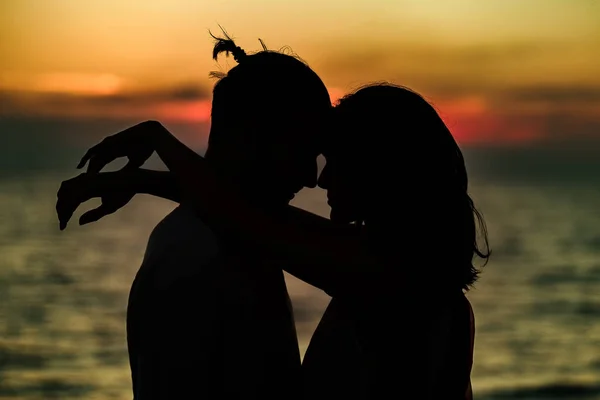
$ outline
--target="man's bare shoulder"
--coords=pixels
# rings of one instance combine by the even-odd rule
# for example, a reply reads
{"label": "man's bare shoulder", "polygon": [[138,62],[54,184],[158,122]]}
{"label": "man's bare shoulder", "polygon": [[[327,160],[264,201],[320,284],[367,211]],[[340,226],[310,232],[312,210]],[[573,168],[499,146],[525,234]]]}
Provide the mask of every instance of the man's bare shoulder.
{"label": "man's bare shoulder", "polygon": [[167,244],[174,243],[188,242],[201,240],[204,248],[209,244],[213,247],[218,247],[217,237],[211,229],[189,208],[181,204],[159,222],[152,232],[149,239],[148,247],[155,245],[162,247]]}
{"label": "man's bare shoulder", "polygon": [[160,282],[161,286],[172,282],[176,279],[195,276],[204,269],[219,262],[221,247],[216,236],[208,226],[191,210],[183,206],[179,206],[157,224],[150,236],[144,257],[142,268],[152,270],[156,282]]}

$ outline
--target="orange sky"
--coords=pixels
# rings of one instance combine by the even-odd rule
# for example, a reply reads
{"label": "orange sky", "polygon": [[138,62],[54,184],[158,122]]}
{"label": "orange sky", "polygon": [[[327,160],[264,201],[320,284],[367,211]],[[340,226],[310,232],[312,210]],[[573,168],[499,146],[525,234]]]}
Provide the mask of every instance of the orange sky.
{"label": "orange sky", "polygon": [[217,32],[220,23],[249,51],[259,50],[258,36],[273,50],[288,45],[320,74],[335,98],[359,85],[376,80],[387,80],[412,87],[435,104],[461,143],[514,144],[542,140],[577,140],[600,135],[600,2],[593,0],[353,0],[286,0],[128,0],[3,0],[0,5],[0,113],[7,115],[38,115],[153,119],[206,123],[210,110],[211,70],[228,70],[235,62],[223,57],[218,64],[211,60],[211,42],[207,29]]}

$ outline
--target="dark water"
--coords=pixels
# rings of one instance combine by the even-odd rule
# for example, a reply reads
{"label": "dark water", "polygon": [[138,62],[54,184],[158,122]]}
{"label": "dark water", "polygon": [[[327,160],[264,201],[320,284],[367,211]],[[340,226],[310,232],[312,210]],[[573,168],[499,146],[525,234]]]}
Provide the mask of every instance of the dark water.
{"label": "dark water", "polygon": [[[475,290],[469,294],[475,310],[477,330],[473,384],[477,399],[600,399],[600,188],[598,163],[590,159],[553,151],[540,152],[474,152],[469,157],[473,179],[472,194],[487,219],[494,255]],[[155,224],[175,206],[165,201],[140,195],[124,211],[85,228],[74,225],[60,233],[54,213],[55,194],[60,181],[76,172],[62,169],[78,161],[62,144],[42,135],[42,139],[20,137],[20,151],[1,149],[0,206],[0,399],[130,399],[130,378],[126,351],[124,318],[129,287],[142,258],[148,236]],[[302,349],[304,350],[329,297],[291,277],[288,281],[295,309]],[[329,213],[321,190],[306,190],[299,195],[294,204],[324,215]],[[48,151],[38,158],[29,143],[43,142]],[[427,301],[427,290],[423,289],[423,301]]]}
{"label": "dark water", "polygon": [[[124,320],[129,286],[138,267],[151,229],[174,206],[170,203],[148,197],[137,198],[121,213],[88,227],[72,226],[63,233],[58,231],[53,209],[59,176],[37,174],[2,182],[0,217],[0,398],[36,399],[63,398],[93,399],[130,398]],[[479,184],[473,188],[474,195],[486,216],[495,253],[476,289],[470,295],[478,321],[473,383],[478,399],[516,399],[600,399],[600,273],[600,192],[585,185],[562,187]],[[325,295],[290,277],[289,285],[298,319],[300,337],[304,349],[328,299]],[[327,214],[322,191],[313,190],[300,193],[296,205]]]}

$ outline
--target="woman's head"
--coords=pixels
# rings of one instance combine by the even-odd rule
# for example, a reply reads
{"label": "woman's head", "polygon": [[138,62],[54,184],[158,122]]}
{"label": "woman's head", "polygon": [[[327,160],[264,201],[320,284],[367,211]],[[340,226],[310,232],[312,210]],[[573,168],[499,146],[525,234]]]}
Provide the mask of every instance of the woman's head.
{"label": "woman's head", "polygon": [[297,57],[279,52],[267,50],[262,42],[263,50],[249,55],[228,37],[217,38],[213,53],[215,60],[221,52],[232,53],[238,65],[225,74],[212,74],[219,79],[213,90],[212,122],[207,156],[221,159],[238,173],[244,173],[244,180],[264,190],[268,188],[277,193],[268,193],[270,197],[276,196],[289,197],[305,186],[314,186],[316,182],[316,157],[319,153],[319,141],[323,127],[332,109],[328,91],[318,75]]}
{"label": "woman's head", "polygon": [[485,226],[468,193],[468,177],[462,153],[450,132],[434,108],[422,97],[409,89],[388,84],[374,84],[362,88],[342,98],[335,109],[335,133],[331,135],[325,153],[327,164],[319,180],[320,185],[328,190],[329,202],[332,208],[331,218],[343,222],[363,221],[376,235],[381,244],[391,250],[399,238],[410,248],[447,261],[458,260],[462,268],[459,281],[466,288],[475,281],[478,272],[472,265],[472,256],[489,257],[477,245],[477,224],[482,230],[483,239],[487,242]]}

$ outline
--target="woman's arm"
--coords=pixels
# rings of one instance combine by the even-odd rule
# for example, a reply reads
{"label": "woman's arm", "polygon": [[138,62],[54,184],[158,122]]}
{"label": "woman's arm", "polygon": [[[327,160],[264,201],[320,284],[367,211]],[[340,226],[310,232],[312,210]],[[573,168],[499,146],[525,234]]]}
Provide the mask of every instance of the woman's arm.
{"label": "woman's arm", "polygon": [[[310,257],[310,253],[298,258],[294,252],[299,243],[295,244],[289,254],[285,247],[275,249],[283,251],[279,253],[273,251],[272,239],[263,234],[251,237],[259,243],[254,243],[266,254],[265,259],[276,263],[290,274],[323,290],[330,291],[324,288],[329,285],[320,281],[330,278],[324,277],[330,271],[330,267],[325,266],[321,267],[321,263],[311,260],[309,266],[299,264],[300,260]],[[340,238],[346,235],[355,236],[356,232],[349,232],[352,227],[348,225],[335,224],[331,220],[292,206],[288,206],[286,211],[277,215],[277,225],[289,224],[293,226],[300,232],[305,232],[305,236],[316,238],[326,235]],[[174,174],[168,171],[157,171],[141,169],[125,172],[129,175],[124,180],[126,186],[130,184],[135,193],[144,193],[178,202],[182,201],[183,197],[177,180]],[[203,217],[214,229],[214,225],[221,226],[220,219],[210,213],[206,217],[203,212]],[[236,233],[236,229],[228,229],[226,234]],[[314,272],[311,267],[314,263],[319,269]],[[243,231],[236,236],[242,236],[247,240]],[[288,260],[293,256],[299,263]],[[262,219],[263,223],[269,217],[265,215]],[[118,181],[117,177],[108,180],[111,181]],[[278,229],[275,227],[265,227],[265,229]],[[305,249],[298,249],[304,255]],[[252,229],[254,235],[259,233]],[[122,172],[115,172],[116,176]],[[111,189],[106,188],[105,192]]]}
{"label": "woman's arm", "polygon": [[[145,193],[179,202],[183,198],[174,174],[169,172],[138,169],[125,169],[119,171],[90,174],[85,173],[63,182],[57,196],[57,212],[62,230],[66,227],[75,210],[83,203],[93,198],[102,198],[102,204],[99,208],[85,213],[80,220],[88,223],[96,221],[126,205],[130,198],[136,193]],[[314,255],[303,248],[295,249],[303,244],[297,242],[290,249],[271,246],[271,235],[260,235],[258,231],[251,230],[252,235],[249,239],[259,250],[263,250],[266,262],[277,263],[279,268],[283,265],[286,271],[303,280],[326,291],[331,291],[326,282],[333,280],[334,276],[328,277],[328,272],[336,270],[328,267],[320,267],[324,262],[308,259]],[[288,205],[286,212],[278,214],[277,225],[293,225],[299,232],[306,232],[307,238],[336,237],[346,235],[352,226],[335,224],[327,219]],[[204,219],[217,231],[221,225],[219,218],[211,218],[209,213]],[[236,229],[220,230],[224,234],[236,234]],[[84,215],[94,212],[94,218],[84,219]],[[309,260],[309,265],[299,265],[305,260]],[[286,238],[277,238],[286,244]],[[300,257],[296,256],[294,251],[300,251]],[[266,215],[262,222],[270,221]],[[243,237],[244,233],[237,233],[237,237]],[[277,229],[272,227],[266,229]]]}
{"label": "woman's arm", "polygon": [[299,278],[331,294],[339,291],[341,282],[345,288],[364,281],[367,271],[372,272],[380,263],[371,256],[367,250],[365,238],[357,228],[352,226],[339,226],[332,223],[325,223],[323,218],[307,215],[307,212],[290,207],[284,215],[279,215],[275,218],[257,210],[241,199],[235,191],[235,186],[227,183],[217,177],[203,158],[183,144],[158,122],[150,121],[146,128],[153,143],[153,147],[161,159],[178,180],[183,197],[189,200],[202,217],[212,228],[229,235],[233,234],[256,245],[258,249],[266,252],[270,257],[279,255],[286,271]]}
{"label": "woman's arm", "polygon": [[159,171],[144,169],[139,169],[132,171],[131,185],[136,194],[148,194],[165,199],[180,203],[182,199],[180,187],[179,183],[173,173],[169,171]]}
{"label": "woman's arm", "polygon": [[145,193],[177,202],[181,200],[179,184],[171,172],[127,168],[119,171],[99,173],[86,173],[62,182],[57,195],[56,209],[60,223],[60,230],[65,229],[75,210],[83,203],[93,198],[101,198],[101,206],[83,213],[80,220],[81,226],[96,221],[114,213],[128,204],[131,199],[138,193]]}

